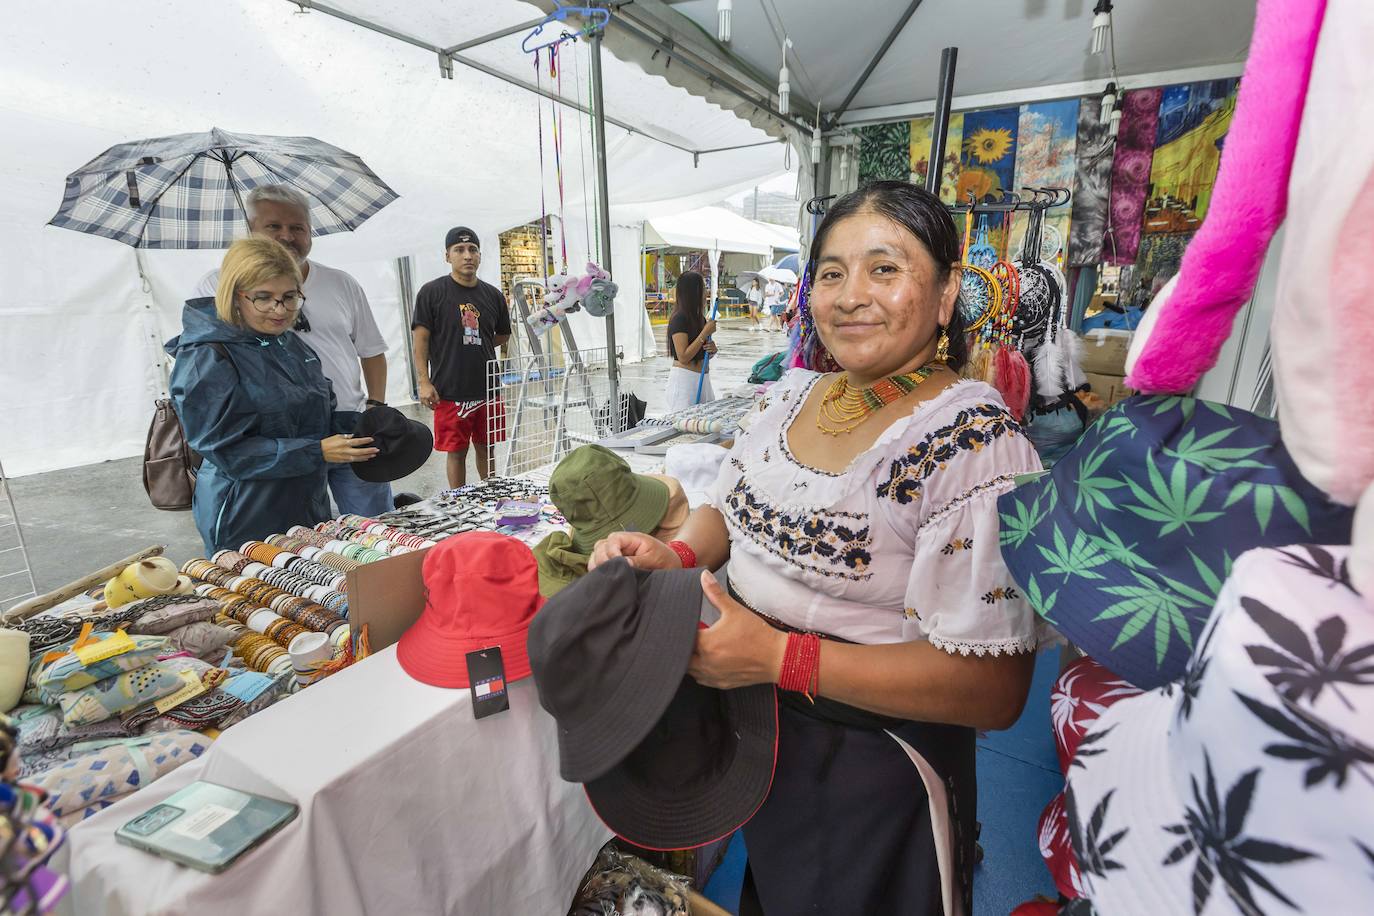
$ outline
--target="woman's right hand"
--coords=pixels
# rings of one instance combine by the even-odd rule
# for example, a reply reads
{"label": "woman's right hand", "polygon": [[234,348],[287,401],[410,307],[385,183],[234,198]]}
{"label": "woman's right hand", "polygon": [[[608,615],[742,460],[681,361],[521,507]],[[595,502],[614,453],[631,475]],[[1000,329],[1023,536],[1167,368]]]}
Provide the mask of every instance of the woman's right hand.
{"label": "woman's right hand", "polygon": [[632,532],[614,532],[596,544],[588,564],[589,571],[606,562],[618,557],[625,557],[634,568],[646,570],[682,569],[682,561],[678,554],[664,543],[648,534]]}
{"label": "woman's right hand", "polygon": [[358,437],[339,434],[322,439],[321,446],[325,461],[329,463],[355,463],[369,460],[379,453],[379,449],[369,446],[374,440],[370,437]]}
{"label": "woman's right hand", "polygon": [[717,322],[713,319],[709,319],[704,326],[701,335],[704,338],[709,337],[715,333],[717,329]]}

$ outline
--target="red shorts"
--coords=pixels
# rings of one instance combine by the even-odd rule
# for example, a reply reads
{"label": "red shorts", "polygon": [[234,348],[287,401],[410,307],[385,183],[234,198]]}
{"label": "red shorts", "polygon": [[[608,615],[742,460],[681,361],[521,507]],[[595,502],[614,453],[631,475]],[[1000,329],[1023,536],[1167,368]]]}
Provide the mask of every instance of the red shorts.
{"label": "red shorts", "polygon": [[474,440],[481,445],[492,445],[506,440],[506,421],[503,404],[500,399],[493,399],[486,402],[470,413],[460,416],[458,403],[440,400],[435,410],[434,429],[435,449],[444,452],[464,452]]}

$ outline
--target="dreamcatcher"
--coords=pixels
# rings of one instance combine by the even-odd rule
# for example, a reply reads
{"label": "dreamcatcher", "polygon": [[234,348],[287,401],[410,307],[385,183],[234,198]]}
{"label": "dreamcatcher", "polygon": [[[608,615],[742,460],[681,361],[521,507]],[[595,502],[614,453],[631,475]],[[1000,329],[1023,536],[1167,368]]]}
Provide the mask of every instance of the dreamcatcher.
{"label": "dreamcatcher", "polygon": [[1041,234],[1045,209],[1037,207],[1031,210],[1021,248],[1022,255],[1018,268],[1020,275],[1020,293],[1016,318],[1013,327],[1023,346],[1030,350],[1044,340],[1057,307],[1056,299],[1062,297],[1062,290],[1044,263],[1034,256],[1041,250]]}
{"label": "dreamcatcher", "polygon": [[[970,363],[964,371],[967,376],[987,380],[991,355],[981,345],[984,328],[989,328],[1003,308],[1003,287],[988,269],[972,261],[976,251],[972,241],[974,214],[972,204],[965,222],[964,255],[960,278],[960,306],[968,341]],[[979,231],[982,242],[975,255],[981,261],[991,252],[992,261],[988,266],[996,263],[996,250],[986,243],[985,227]]]}

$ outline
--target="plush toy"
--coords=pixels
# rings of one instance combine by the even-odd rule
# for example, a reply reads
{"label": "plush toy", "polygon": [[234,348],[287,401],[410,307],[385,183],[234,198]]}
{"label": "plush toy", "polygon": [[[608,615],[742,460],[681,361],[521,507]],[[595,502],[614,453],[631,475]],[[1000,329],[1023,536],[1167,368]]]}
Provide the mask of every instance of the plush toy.
{"label": "plush toy", "polygon": [[610,313],[618,288],[607,273],[596,264],[589,261],[586,266],[586,273],[580,276],[560,275],[550,278],[546,305],[555,308],[561,308],[566,312],[574,311],[578,307],[584,308],[594,317],[604,317]]}
{"label": "plush toy", "polygon": [[1278,414],[1284,443],[1304,476],[1342,505],[1355,505],[1374,480],[1374,309],[1374,278],[1367,261],[1374,244],[1374,107],[1374,5],[1367,0],[1328,0],[1326,18],[1315,58],[1293,167],[1287,184],[1289,211],[1284,231],[1270,339]]}
{"label": "plush toy", "polygon": [[[1319,33],[1328,0],[1261,0],[1235,110],[1205,221],[1188,246],[1174,282],[1156,297],[1134,339],[1127,362],[1127,385],[1147,394],[1180,394],[1188,392],[1213,365],[1232,328],[1234,317],[1251,297],[1270,239],[1283,220],[1291,197],[1287,186]],[[1349,111],[1347,124],[1362,125],[1355,112]]]}

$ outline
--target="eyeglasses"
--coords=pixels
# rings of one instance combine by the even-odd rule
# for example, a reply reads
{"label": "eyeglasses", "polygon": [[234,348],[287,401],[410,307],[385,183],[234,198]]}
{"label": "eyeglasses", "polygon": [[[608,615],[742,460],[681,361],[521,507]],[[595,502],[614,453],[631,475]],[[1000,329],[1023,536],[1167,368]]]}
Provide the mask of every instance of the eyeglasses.
{"label": "eyeglasses", "polygon": [[263,315],[271,314],[275,307],[279,306],[289,313],[294,313],[300,310],[305,303],[306,297],[299,292],[293,291],[285,294],[279,298],[263,293],[250,294],[246,293],[240,293],[253,307],[256,312]]}

